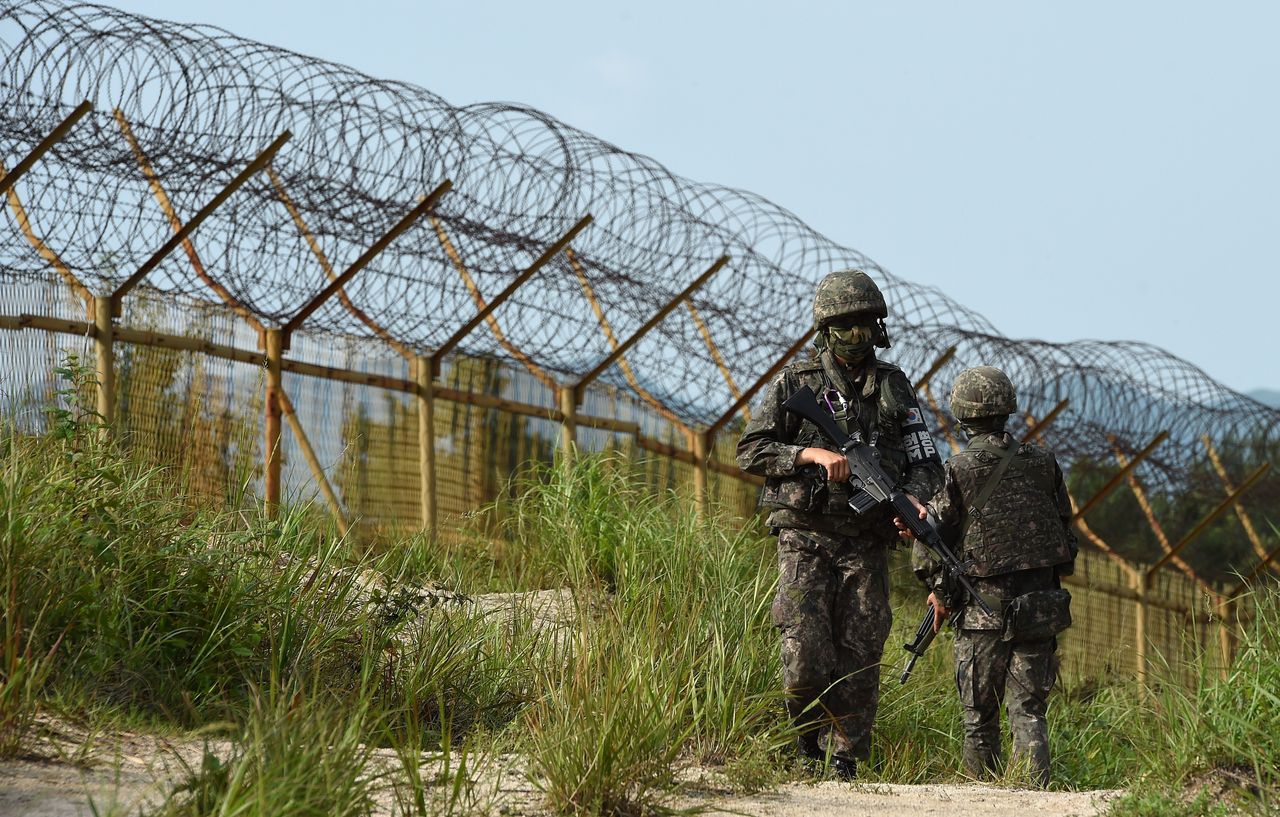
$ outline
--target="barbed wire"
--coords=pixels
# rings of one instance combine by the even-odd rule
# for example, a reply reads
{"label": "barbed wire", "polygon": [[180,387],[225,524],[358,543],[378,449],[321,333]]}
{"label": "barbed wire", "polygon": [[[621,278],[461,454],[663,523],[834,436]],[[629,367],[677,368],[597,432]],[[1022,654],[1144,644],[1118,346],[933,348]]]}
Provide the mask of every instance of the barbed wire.
{"label": "barbed wire", "polygon": [[[647,156],[626,151],[530,108],[506,104],[454,105],[415,85],[373,79],[349,68],[237,37],[218,28],[158,21],[95,5],[38,0],[0,3],[0,158],[12,164],[84,98],[96,105],[15,187],[31,229],[92,291],[111,292],[172,235],[174,220],[157,205],[158,190],[170,200],[176,218],[189,217],[284,130],[293,132],[285,148],[205,222],[193,239],[197,257],[174,252],[146,280],[160,293],[206,299],[213,279],[248,313],[267,325],[282,325],[329,282],[320,257],[341,271],[445,178],[454,184],[432,213],[395,241],[345,288],[350,304],[330,300],[307,321],[307,331],[363,336],[386,335],[424,354],[438,347],[476,311],[476,294],[491,298],[588,212],[595,221],[494,313],[502,334],[477,328],[457,350],[468,355],[528,359],[570,384],[613,351],[601,317],[617,339],[626,338],[722,256],[728,265],[626,353],[632,377],[615,364],[602,379],[648,391],[681,422],[711,424],[808,328],[813,285],[829,271],[858,266],[874,275],[891,306],[892,359],[913,375],[926,370],[951,345],[958,350],[933,381],[940,396],[962,366],[990,363],[1010,372],[1028,412],[1041,417],[1066,397],[1071,407],[1044,435],[1066,462],[1113,462],[1113,447],[1132,454],[1162,430],[1171,438],[1146,465],[1147,477],[1168,488],[1209,490],[1200,435],[1243,451],[1242,460],[1256,463],[1276,455],[1279,412],[1221,386],[1198,368],[1155,347],[1133,342],[1050,342],[1004,338],[984,317],[936,289],[901,280],[861,253],[822,236],[790,212],[752,193],[683,179]],[[0,278],[17,281],[46,279],[50,261],[29,242],[6,240],[0,249]],[[940,428],[949,423],[944,399],[935,419]],[[5,210],[12,236],[22,226]],[[1273,479],[1265,495],[1280,495]]]}

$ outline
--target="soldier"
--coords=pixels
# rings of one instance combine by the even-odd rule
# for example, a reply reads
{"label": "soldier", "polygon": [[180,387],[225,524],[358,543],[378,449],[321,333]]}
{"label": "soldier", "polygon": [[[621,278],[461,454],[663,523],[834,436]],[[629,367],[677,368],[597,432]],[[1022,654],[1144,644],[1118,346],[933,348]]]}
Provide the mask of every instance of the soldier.
{"label": "soldier", "polygon": [[942,467],[909,380],[899,368],[876,358],[874,348],[889,348],[886,301],[872,279],[859,269],[828,274],[817,287],[813,308],[816,348],[807,359],[789,364],[775,377],[737,445],[737,462],[744,471],[766,477],[760,504],[771,511],[767,523],[778,538],[780,578],[771,616],[780,633],[788,711],[798,731],[798,749],[804,758],[830,759],[838,775],[853,776],[857,761],[867,759],[879,688],[879,664],[891,622],[887,552],[896,539],[891,514],[881,508],[859,517],[848,505],[850,493],[848,462],[815,426],[784,410],[782,403],[795,391],[808,384],[848,433],[857,430],[878,446],[882,465],[904,491],[915,496],[930,497],[941,483]]}
{"label": "soldier", "polygon": [[[999,771],[1001,763],[1000,706],[1006,701],[1015,762],[1027,765],[1034,780],[1042,787],[1048,784],[1050,759],[1046,719],[1047,699],[1057,675],[1056,634],[1070,624],[1069,597],[1059,578],[1072,572],[1077,546],[1069,528],[1072,512],[1060,468],[1052,452],[1032,443],[1017,444],[1004,429],[1008,418],[1017,409],[1015,391],[1009,378],[997,368],[981,366],[963,371],[955,381],[950,399],[952,412],[969,441],[965,449],[947,460],[943,487],[920,512],[932,514],[943,537],[956,544],[958,559],[973,562],[969,575],[977,591],[990,601],[996,615],[988,615],[957,592],[920,542],[913,547],[913,568],[930,592],[928,603],[934,606],[934,631],[957,608],[955,651],[956,677],[964,716],[964,767],[976,779]],[[904,538],[911,537],[898,519]]]}

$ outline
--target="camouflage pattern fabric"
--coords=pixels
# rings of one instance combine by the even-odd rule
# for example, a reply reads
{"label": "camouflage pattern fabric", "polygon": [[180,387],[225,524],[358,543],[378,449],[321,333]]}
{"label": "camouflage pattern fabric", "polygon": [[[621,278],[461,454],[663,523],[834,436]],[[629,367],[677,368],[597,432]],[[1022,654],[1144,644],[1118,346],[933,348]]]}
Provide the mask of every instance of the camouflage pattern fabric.
{"label": "camouflage pattern fabric", "polygon": [[[928,502],[930,511],[939,524],[943,536],[952,540],[964,529],[959,558],[975,562],[970,575],[984,577],[1041,567],[1063,565],[1060,574],[1068,573],[1077,548],[1069,528],[1072,512],[1062,473],[1051,451],[1032,443],[1021,443],[1014,459],[976,518],[968,519],[968,511],[997,465],[1002,451],[1015,443],[1011,435],[1001,432],[979,435],[970,441],[968,447],[950,458],[946,464],[942,489]],[[913,567],[922,579],[938,570],[928,550],[918,543],[913,549]]]}
{"label": "camouflage pattern fabric", "polygon": [[887,305],[881,292],[869,275],[860,270],[850,269],[833,272],[824,277],[816,288],[813,308],[814,326],[817,329],[840,317],[852,314],[861,314],[873,319],[888,318]]}
{"label": "camouflage pattern fabric", "polygon": [[[957,554],[962,560],[973,560],[972,577],[976,590],[995,603],[995,614],[987,614],[969,602],[961,608],[955,645],[956,679],[964,716],[964,766],[976,778],[999,772],[1001,765],[1000,707],[1005,703],[1013,740],[1013,761],[1027,765],[1036,784],[1048,784],[1050,756],[1045,716],[1048,697],[1057,676],[1056,638],[1006,640],[1004,613],[1013,599],[1035,594],[1038,600],[1060,585],[1060,576],[1070,574],[1077,547],[1069,528],[1072,513],[1060,470],[1051,452],[1034,444],[1022,443],[999,484],[995,485],[977,519],[966,518],[1004,451],[1016,444],[1010,434],[994,431],[974,436],[966,449],[946,462],[943,487],[927,504],[944,537],[953,540],[964,530]],[[927,549],[917,541],[913,547],[913,569],[929,589],[942,590],[941,572]],[[1054,611],[1028,610],[1030,621]]]}
{"label": "camouflage pattern fabric", "polygon": [[811,747],[825,749],[834,757],[862,760],[868,758],[871,732],[878,703],[881,656],[893,620],[888,600],[887,548],[879,541],[789,529],[778,535],[779,584],[772,608],[773,621],[780,633],[788,712]]}
{"label": "camouflage pattern fabric", "polygon": [[960,630],[955,641],[956,680],[963,712],[964,734],[963,762],[967,773],[978,779],[999,773],[1002,766],[1000,710],[1002,704],[1006,706],[1013,747],[1011,762],[1016,765],[1025,765],[1035,783],[1043,787],[1049,782],[1050,756],[1046,716],[1048,697],[1056,679],[1058,667],[1055,639],[1005,642],[998,631],[978,630]]}
{"label": "camouflage pattern fabric", "polygon": [[836,422],[877,442],[882,466],[902,490],[920,497],[931,496],[942,482],[942,466],[908,380],[901,370],[870,355],[859,366],[847,367],[828,349],[818,348],[808,359],[788,364],[770,384],[738,443],[737,460],[743,470],[766,477],[761,503],[772,510],[767,522],[778,536],[780,580],[771,614],[780,634],[788,712],[801,731],[801,750],[811,754],[824,749],[834,757],[857,761],[868,756],[879,691],[879,665],[891,623],[888,590],[887,550],[897,539],[887,508],[859,516],[849,507],[850,485],[828,483],[820,466],[797,467],[796,458],[806,446],[837,450],[816,427],[782,408],[786,398],[806,384],[826,403]]}
{"label": "camouflage pattern fabric", "polygon": [[816,427],[782,408],[782,403],[805,384],[830,405],[837,420],[851,432],[858,429],[869,440],[874,433],[883,468],[904,491],[922,499],[933,495],[942,482],[942,466],[910,383],[901,370],[870,355],[866,363],[851,371],[837,361],[830,351],[821,351],[802,361],[789,364],[770,383],[737,445],[737,463],[745,471],[766,477],[761,504],[772,511],[767,522],[773,529],[796,528],[848,535],[873,536],[888,544],[897,540],[888,508],[859,517],[848,507],[849,484],[829,484],[818,466],[797,467],[796,458],[804,447],[837,450]]}
{"label": "camouflage pattern fabric", "polygon": [[1001,370],[988,366],[979,366],[966,369],[956,377],[950,397],[950,407],[953,415],[960,421],[995,415],[1009,415],[1017,410],[1016,392],[1009,378]]}

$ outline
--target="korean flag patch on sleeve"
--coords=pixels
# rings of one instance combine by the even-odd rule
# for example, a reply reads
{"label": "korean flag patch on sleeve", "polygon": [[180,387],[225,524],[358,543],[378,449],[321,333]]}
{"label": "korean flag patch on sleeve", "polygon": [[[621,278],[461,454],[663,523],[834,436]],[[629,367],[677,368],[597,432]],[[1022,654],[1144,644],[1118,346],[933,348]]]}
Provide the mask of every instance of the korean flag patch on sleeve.
{"label": "korean flag patch on sleeve", "polygon": [[924,422],[923,416],[917,404],[912,401],[903,420],[901,429],[903,445],[910,463],[914,463],[939,459],[933,439]]}

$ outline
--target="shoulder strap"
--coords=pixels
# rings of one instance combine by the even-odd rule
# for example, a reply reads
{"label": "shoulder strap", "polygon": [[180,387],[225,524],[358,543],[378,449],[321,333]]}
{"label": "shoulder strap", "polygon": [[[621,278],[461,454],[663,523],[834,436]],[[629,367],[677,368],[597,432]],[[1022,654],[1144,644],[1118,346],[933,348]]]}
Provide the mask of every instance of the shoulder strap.
{"label": "shoulder strap", "polygon": [[820,370],[822,366],[820,359],[815,355],[804,359],[792,362],[788,367],[793,371],[799,372]]}
{"label": "shoulder strap", "polygon": [[[992,472],[984,483],[973,504],[968,510],[957,541],[962,541],[970,525],[976,516],[980,516],[983,508],[1003,476],[1009,465],[1020,447],[1020,442],[1011,436],[1009,447],[1001,452],[1001,458]],[[980,450],[991,450],[995,446],[979,445]]]}

